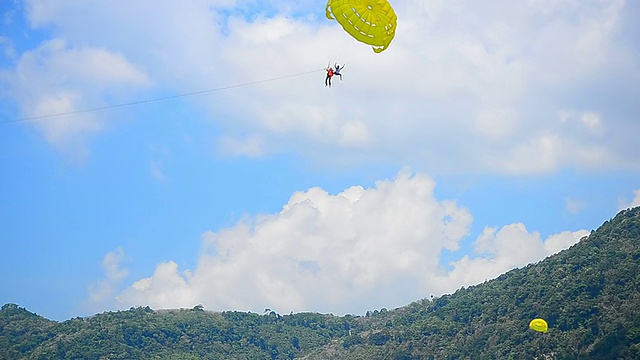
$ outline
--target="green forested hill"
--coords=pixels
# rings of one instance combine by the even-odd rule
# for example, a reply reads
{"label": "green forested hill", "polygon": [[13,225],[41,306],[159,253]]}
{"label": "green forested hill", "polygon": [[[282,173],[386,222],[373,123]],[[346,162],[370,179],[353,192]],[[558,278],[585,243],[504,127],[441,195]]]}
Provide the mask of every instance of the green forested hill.
{"label": "green forested hill", "polygon": [[[622,212],[568,250],[521,269],[512,270],[496,279],[432,300],[421,300],[399,309],[368,312],[365,317],[347,316],[341,317],[311,313],[280,315],[270,311],[262,315],[238,312],[207,312],[200,308],[154,312],[149,308],[138,308],[57,322],[47,320],[13,304],[4,305],[0,311],[0,359],[49,359],[58,358],[81,359],[294,359],[640,359],[640,207]],[[535,317],[546,318],[550,328],[546,335],[528,330],[528,322]]]}
{"label": "green forested hill", "polygon": [[149,308],[133,308],[127,311],[109,312],[86,318],[78,318],[58,323],[48,321],[13,304],[6,304],[0,312],[0,359],[195,359],[292,359],[310,349],[318,349],[335,339],[347,336],[351,323],[356,323],[357,318],[307,313],[301,313],[282,316],[273,312],[263,315],[239,312],[208,312],[199,307],[191,309],[154,311]]}

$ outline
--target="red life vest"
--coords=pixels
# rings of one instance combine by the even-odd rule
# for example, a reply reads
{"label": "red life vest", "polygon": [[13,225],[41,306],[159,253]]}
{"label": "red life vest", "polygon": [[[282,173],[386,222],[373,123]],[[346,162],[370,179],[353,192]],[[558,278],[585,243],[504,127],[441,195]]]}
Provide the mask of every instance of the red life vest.
{"label": "red life vest", "polygon": [[330,77],[334,75],[334,72],[332,68],[330,68],[329,70],[328,68],[327,75]]}

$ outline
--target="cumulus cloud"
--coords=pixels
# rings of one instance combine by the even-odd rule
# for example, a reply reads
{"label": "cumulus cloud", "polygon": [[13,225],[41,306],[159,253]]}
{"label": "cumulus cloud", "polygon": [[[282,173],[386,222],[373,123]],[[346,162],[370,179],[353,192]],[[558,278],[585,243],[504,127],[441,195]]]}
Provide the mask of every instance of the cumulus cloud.
{"label": "cumulus cloud", "polygon": [[[253,84],[218,92],[212,97],[193,99],[190,104],[202,107],[221,130],[220,152],[229,156],[259,156],[280,151],[294,152],[315,161],[333,164],[344,161],[424,164],[431,171],[485,171],[515,173],[546,173],[565,168],[640,168],[638,147],[626,146],[636,139],[638,103],[631,101],[622,111],[618,99],[631,98],[638,92],[640,74],[637,66],[638,50],[636,42],[623,41],[629,32],[636,3],[619,0],[591,1],[540,1],[508,2],[499,0],[477,3],[406,1],[395,5],[399,18],[398,32],[389,50],[376,56],[370,49],[351,40],[335,23],[323,20],[323,7],[309,0],[286,6],[277,1],[264,1],[257,7],[234,1],[201,0],[188,2],[136,0],[121,12],[121,5],[106,0],[85,4],[58,0],[45,2],[28,1],[28,17],[33,27],[51,30],[53,38],[68,41],[65,51],[87,64],[79,69],[64,67],[53,54],[42,59],[47,74],[58,74],[58,78],[103,74],[90,86],[74,82],[61,86],[62,80],[40,82],[38,92],[19,102],[26,114],[44,99],[59,99],[57,107],[41,106],[38,113],[77,108],[88,103],[102,104],[110,93],[102,82],[107,75],[123,84],[139,85],[146,75],[157,88],[181,94],[206,88]],[[321,83],[327,58],[347,63],[343,80],[328,91]],[[58,126],[85,138],[101,130],[97,120],[85,117]],[[86,54],[121,65],[94,71],[99,62]],[[571,109],[570,121],[558,121],[558,113]],[[261,82],[266,79],[292,76],[282,80]],[[96,94],[93,99],[85,99],[87,93]],[[20,65],[13,72],[19,79]],[[20,56],[28,58],[31,50]]]}
{"label": "cumulus cloud", "polygon": [[147,305],[158,308],[187,307],[200,303],[208,308],[220,310],[231,309],[258,311],[267,307],[282,312],[310,310],[337,313],[361,313],[369,309],[400,306],[429,295],[451,292],[461,286],[481,282],[508,270],[543,258],[575,243],[586,231],[558,234],[543,240],[539,233],[527,231],[523,224],[506,225],[501,229],[487,228],[475,242],[475,256],[467,256],[450,264],[452,269],[447,271],[439,259],[443,250],[456,251],[469,233],[473,215],[468,210],[451,200],[438,200],[434,194],[435,183],[431,178],[402,171],[392,180],[378,181],[372,189],[354,186],[332,196],[318,187],[293,194],[279,214],[261,215],[216,232],[209,231],[202,235],[202,248],[196,268],[192,271],[180,269],[174,261],[159,264],[151,277],[138,280],[117,297],[122,306]]}
{"label": "cumulus cloud", "polygon": [[568,231],[553,235],[543,240],[538,232],[529,232],[522,222],[503,226],[499,231],[497,228],[487,227],[474,243],[477,256],[465,256],[458,261],[451,262],[453,269],[443,280],[460,286],[474,284],[493,278],[511,269],[541,260],[548,256],[568,248],[590,233],[586,229],[573,232]]}

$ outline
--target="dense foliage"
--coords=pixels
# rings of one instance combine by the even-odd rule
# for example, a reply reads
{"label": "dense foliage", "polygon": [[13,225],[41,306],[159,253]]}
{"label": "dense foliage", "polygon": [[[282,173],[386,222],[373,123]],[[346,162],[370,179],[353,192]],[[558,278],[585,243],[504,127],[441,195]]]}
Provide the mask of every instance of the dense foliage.
{"label": "dense foliage", "polygon": [[[267,310],[263,315],[240,312],[208,312],[198,305],[192,309],[156,311],[146,307],[57,322],[47,320],[13,304],[4,305],[0,311],[0,359],[130,359],[134,358],[161,359],[515,359],[640,359],[640,207],[624,211],[569,249],[525,268],[513,270],[493,280],[435,299],[418,301],[400,309],[368,312],[365,317],[324,315],[313,313],[282,315]],[[528,322],[535,317],[546,318],[550,328],[547,334],[536,333],[528,329]]]}
{"label": "dense foliage", "polygon": [[[127,311],[109,312],[86,318],[77,318],[59,323],[50,322],[13,304],[6,304],[0,312],[0,359],[32,358],[37,359],[67,358],[72,359],[131,359],[152,358],[191,359],[292,359],[302,354],[307,349],[318,349],[333,339],[345,337],[352,326],[357,327],[355,318],[311,313],[301,313],[282,316],[272,311],[263,315],[239,312],[206,312],[199,305],[191,309],[153,311],[150,307],[133,308]],[[33,333],[42,335],[34,338]]]}

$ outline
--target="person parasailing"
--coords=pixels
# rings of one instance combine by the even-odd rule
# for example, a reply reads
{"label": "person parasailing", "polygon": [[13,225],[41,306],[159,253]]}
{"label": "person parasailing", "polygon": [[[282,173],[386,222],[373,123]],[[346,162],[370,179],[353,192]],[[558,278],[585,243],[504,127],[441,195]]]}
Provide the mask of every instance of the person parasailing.
{"label": "person parasailing", "polygon": [[344,69],[344,63],[342,66],[336,63],[335,65],[335,69],[334,74],[335,75],[339,76],[340,80],[341,81],[342,81],[342,77],[341,70]]}
{"label": "person parasailing", "polygon": [[330,87],[332,86],[331,81],[331,79],[334,75],[334,70],[329,64],[327,68],[325,69],[327,73],[326,75],[325,82],[325,88],[326,86]]}

